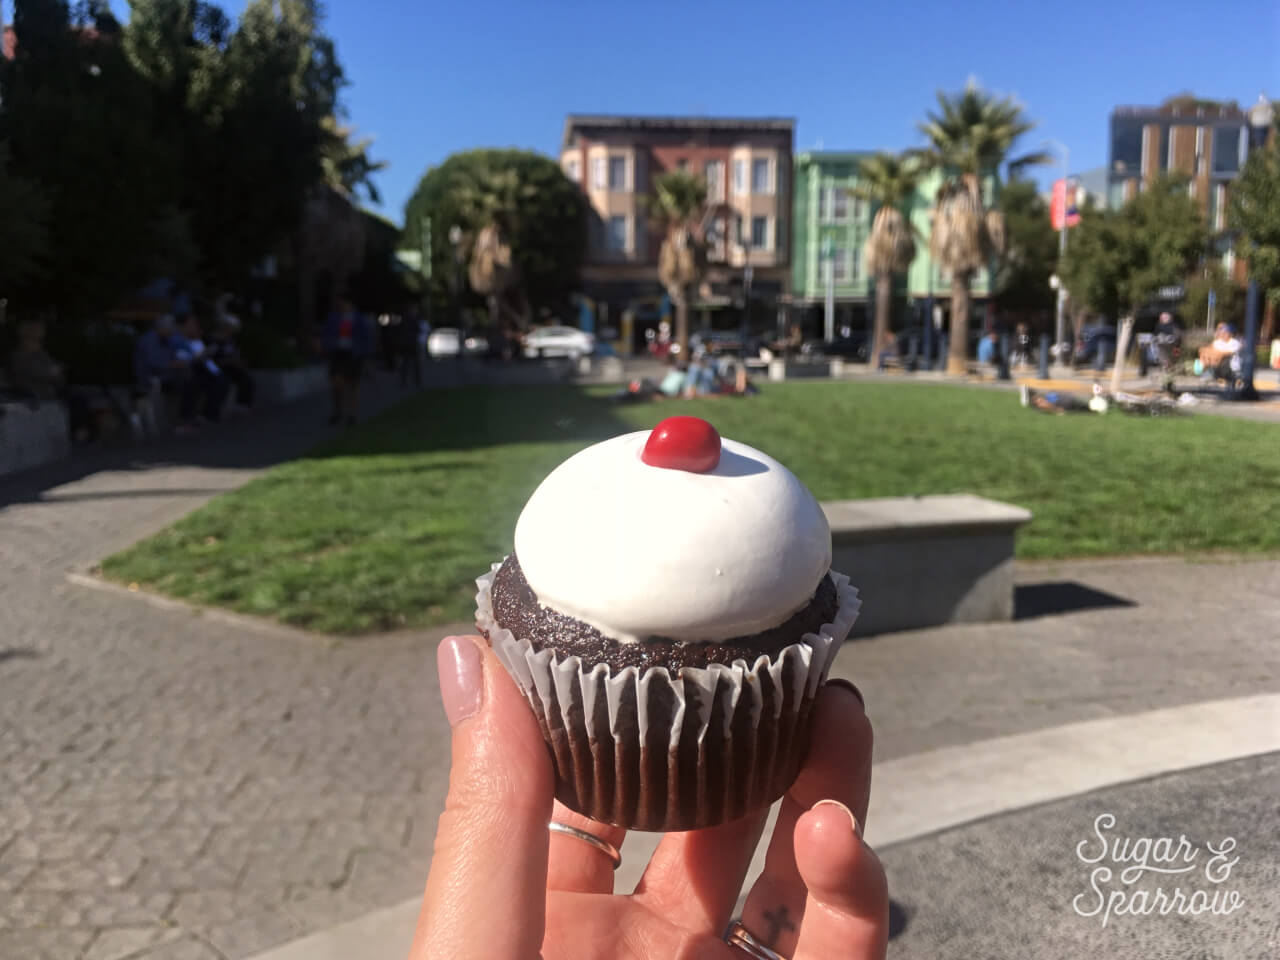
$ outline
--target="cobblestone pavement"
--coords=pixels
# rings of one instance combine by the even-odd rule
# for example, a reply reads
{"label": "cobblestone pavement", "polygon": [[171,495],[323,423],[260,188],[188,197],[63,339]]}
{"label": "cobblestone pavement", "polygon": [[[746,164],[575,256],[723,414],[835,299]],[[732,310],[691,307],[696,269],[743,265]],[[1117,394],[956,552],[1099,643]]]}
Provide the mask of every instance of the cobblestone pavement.
{"label": "cobblestone pavement", "polygon": [[[322,433],[320,407],[310,404],[142,457],[102,457],[64,484],[34,476],[0,484],[0,585],[0,957],[106,960],[234,960],[418,894],[425,876],[447,770],[447,732],[437,695],[433,634],[405,634],[340,642],[158,606],[138,597],[69,584],[64,574],[154,531],[273,460],[299,452]],[[861,684],[876,722],[878,759],[1101,715],[1280,689],[1280,600],[1261,592],[1280,580],[1277,561],[1200,564],[1127,562],[1024,567],[1025,590],[1021,602],[1045,615],[1007,625],[919,631],[863,640],[842,650],[837,667]],[[1062,612],[1063,607],[1098,601],[1101,590],[1135,604]]]}

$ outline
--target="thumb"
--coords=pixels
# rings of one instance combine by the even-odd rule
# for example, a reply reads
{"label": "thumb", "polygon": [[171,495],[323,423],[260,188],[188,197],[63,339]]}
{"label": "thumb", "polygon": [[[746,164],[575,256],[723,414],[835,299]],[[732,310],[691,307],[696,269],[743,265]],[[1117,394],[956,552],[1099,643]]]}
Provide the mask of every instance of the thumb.
{"label": "thumb", "polygon": [[442,699],[452,730],[452,762],[446,807],[439,821],[425,897],[410,960],[443,957],[464,960],[498,957],[536,957],[543,939],[549,835],[547,827],[552,811],[554,783],[549,753],[531,709],[482,637],[449,637],[440,644],[438,660]]}

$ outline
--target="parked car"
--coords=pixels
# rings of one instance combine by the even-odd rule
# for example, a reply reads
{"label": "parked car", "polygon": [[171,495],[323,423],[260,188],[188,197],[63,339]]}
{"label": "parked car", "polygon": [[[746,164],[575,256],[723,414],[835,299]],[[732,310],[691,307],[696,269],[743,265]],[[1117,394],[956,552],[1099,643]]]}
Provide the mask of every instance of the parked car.
{"label": "parked car", "polygon": [[592,354],[595,349],[595,339],[593,335],[576,328],[565,326],[550,326],[531,330],[524,338],[524,353],[526,357],[534,358],[547,357],[567,357],[575,360],[580,357]]}
{"label": "parked car", "polygon": [[1115,326],[1103,324],[1094,324],[1082,327],[1076,341],[1074,363],[1078,366],[1091,364],[1095,362],[1100,346],[1105,345],[1107,360],[1114,360],[1116,352],[1117,338],[1117,331]]}
{"label": "parked car", "polygon": [[427,339],[427,352],[432,357],[450,357],[457,356],[461,348],[468,355],[485,354],[489,347],[487,338],[476,335],[465,337],[465,343],[458,328],[443,327],[432,330]]}

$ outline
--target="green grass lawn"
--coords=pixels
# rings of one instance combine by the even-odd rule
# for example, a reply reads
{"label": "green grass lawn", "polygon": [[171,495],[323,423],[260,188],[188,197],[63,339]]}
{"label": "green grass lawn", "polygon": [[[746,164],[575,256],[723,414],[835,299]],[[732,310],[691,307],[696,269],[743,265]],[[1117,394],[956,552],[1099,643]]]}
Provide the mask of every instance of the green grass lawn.
{"label": "green grass lawn", "polygon": [[632,407],[614,406],[604,391],[565,387],[427,391],[304,459],[281,466],[104,563],[106,576],[189,599],[330,632],[356,633],[465,620],[472,615],[473,578],[511,548],[513,526],[524,501],[544,475],[569,454],[592,442],[681,412],[712,419],[723,435],[755,445],[788,464],[821,500],[968,491],[1028,507],[1036,517],[1019,537],[1019,555],[1027,558],[1214,551],[1253,552],[1280,549],[1280,427],[1203,416],[1156,419],[1084,415],[1056,417],[1021,409],[1013,393],[940,385],[815,383],[771,385],[758,398],[691,400]]}

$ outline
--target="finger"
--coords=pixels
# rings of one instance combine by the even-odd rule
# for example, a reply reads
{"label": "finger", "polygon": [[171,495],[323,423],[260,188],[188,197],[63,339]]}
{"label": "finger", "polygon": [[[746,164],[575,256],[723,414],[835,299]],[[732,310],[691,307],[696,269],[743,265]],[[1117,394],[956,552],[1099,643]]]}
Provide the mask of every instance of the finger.
{"label": "finger", "polygon": [[815,706],[810,750],[799,776],[783,800],[766,855],[766,862],[743,907],[743,922],[750,931],[767,931],[776,927],[779,952],[788,956],[795,944],[806,901],[806,889],[796,863],[793,841],[797,824],[806,811],[822,800],[836,800],[851,810],[861,823],[865,820],[871,783],[872,731],[860,696],[850,684],[832,683],[823,687]]}
{"label": "finger", "polygon": [[885,872],[874,852],[862,841],[860,827],[848,809],[833,803],[822,803],[800,817],[794,837],[796,861],[808,894],[793,960],[827,960],[832,957],[850,957],[859,960],[881,960],[886,956],[889,924],[889,899]]}
{"label": "finger", "polygon": [[659,843],[634,893],[634,900],[676,926],[695,933],[721,932],[727,923],[735,905],[768,814],[767,808],[726,824],[701,830],[666,834]]}
{"label": "finger", "polygon": [[442,699],[452,730],[452,762],[446,806],[438,825],[431,868],[411,956],[412,960],[449,956],[455,960],[526,956],[542,942],[549,840],[547,825],[551,814],[554,783],[548,751],[529,705],[481,637],[448,637],[437,651]]}
{"label": "finger", "polygon": [[[548,890],[587,893],[612,894],[614,886],[614,864],[606,855],[580,839],[558,833],[551,835],[548,869],[546,884]],[[616,849],[622,846],[626,833],[624,829],[592,820],[569,809],[557,801],[552,811],[552,820],[589,833],[613,845]]]}

